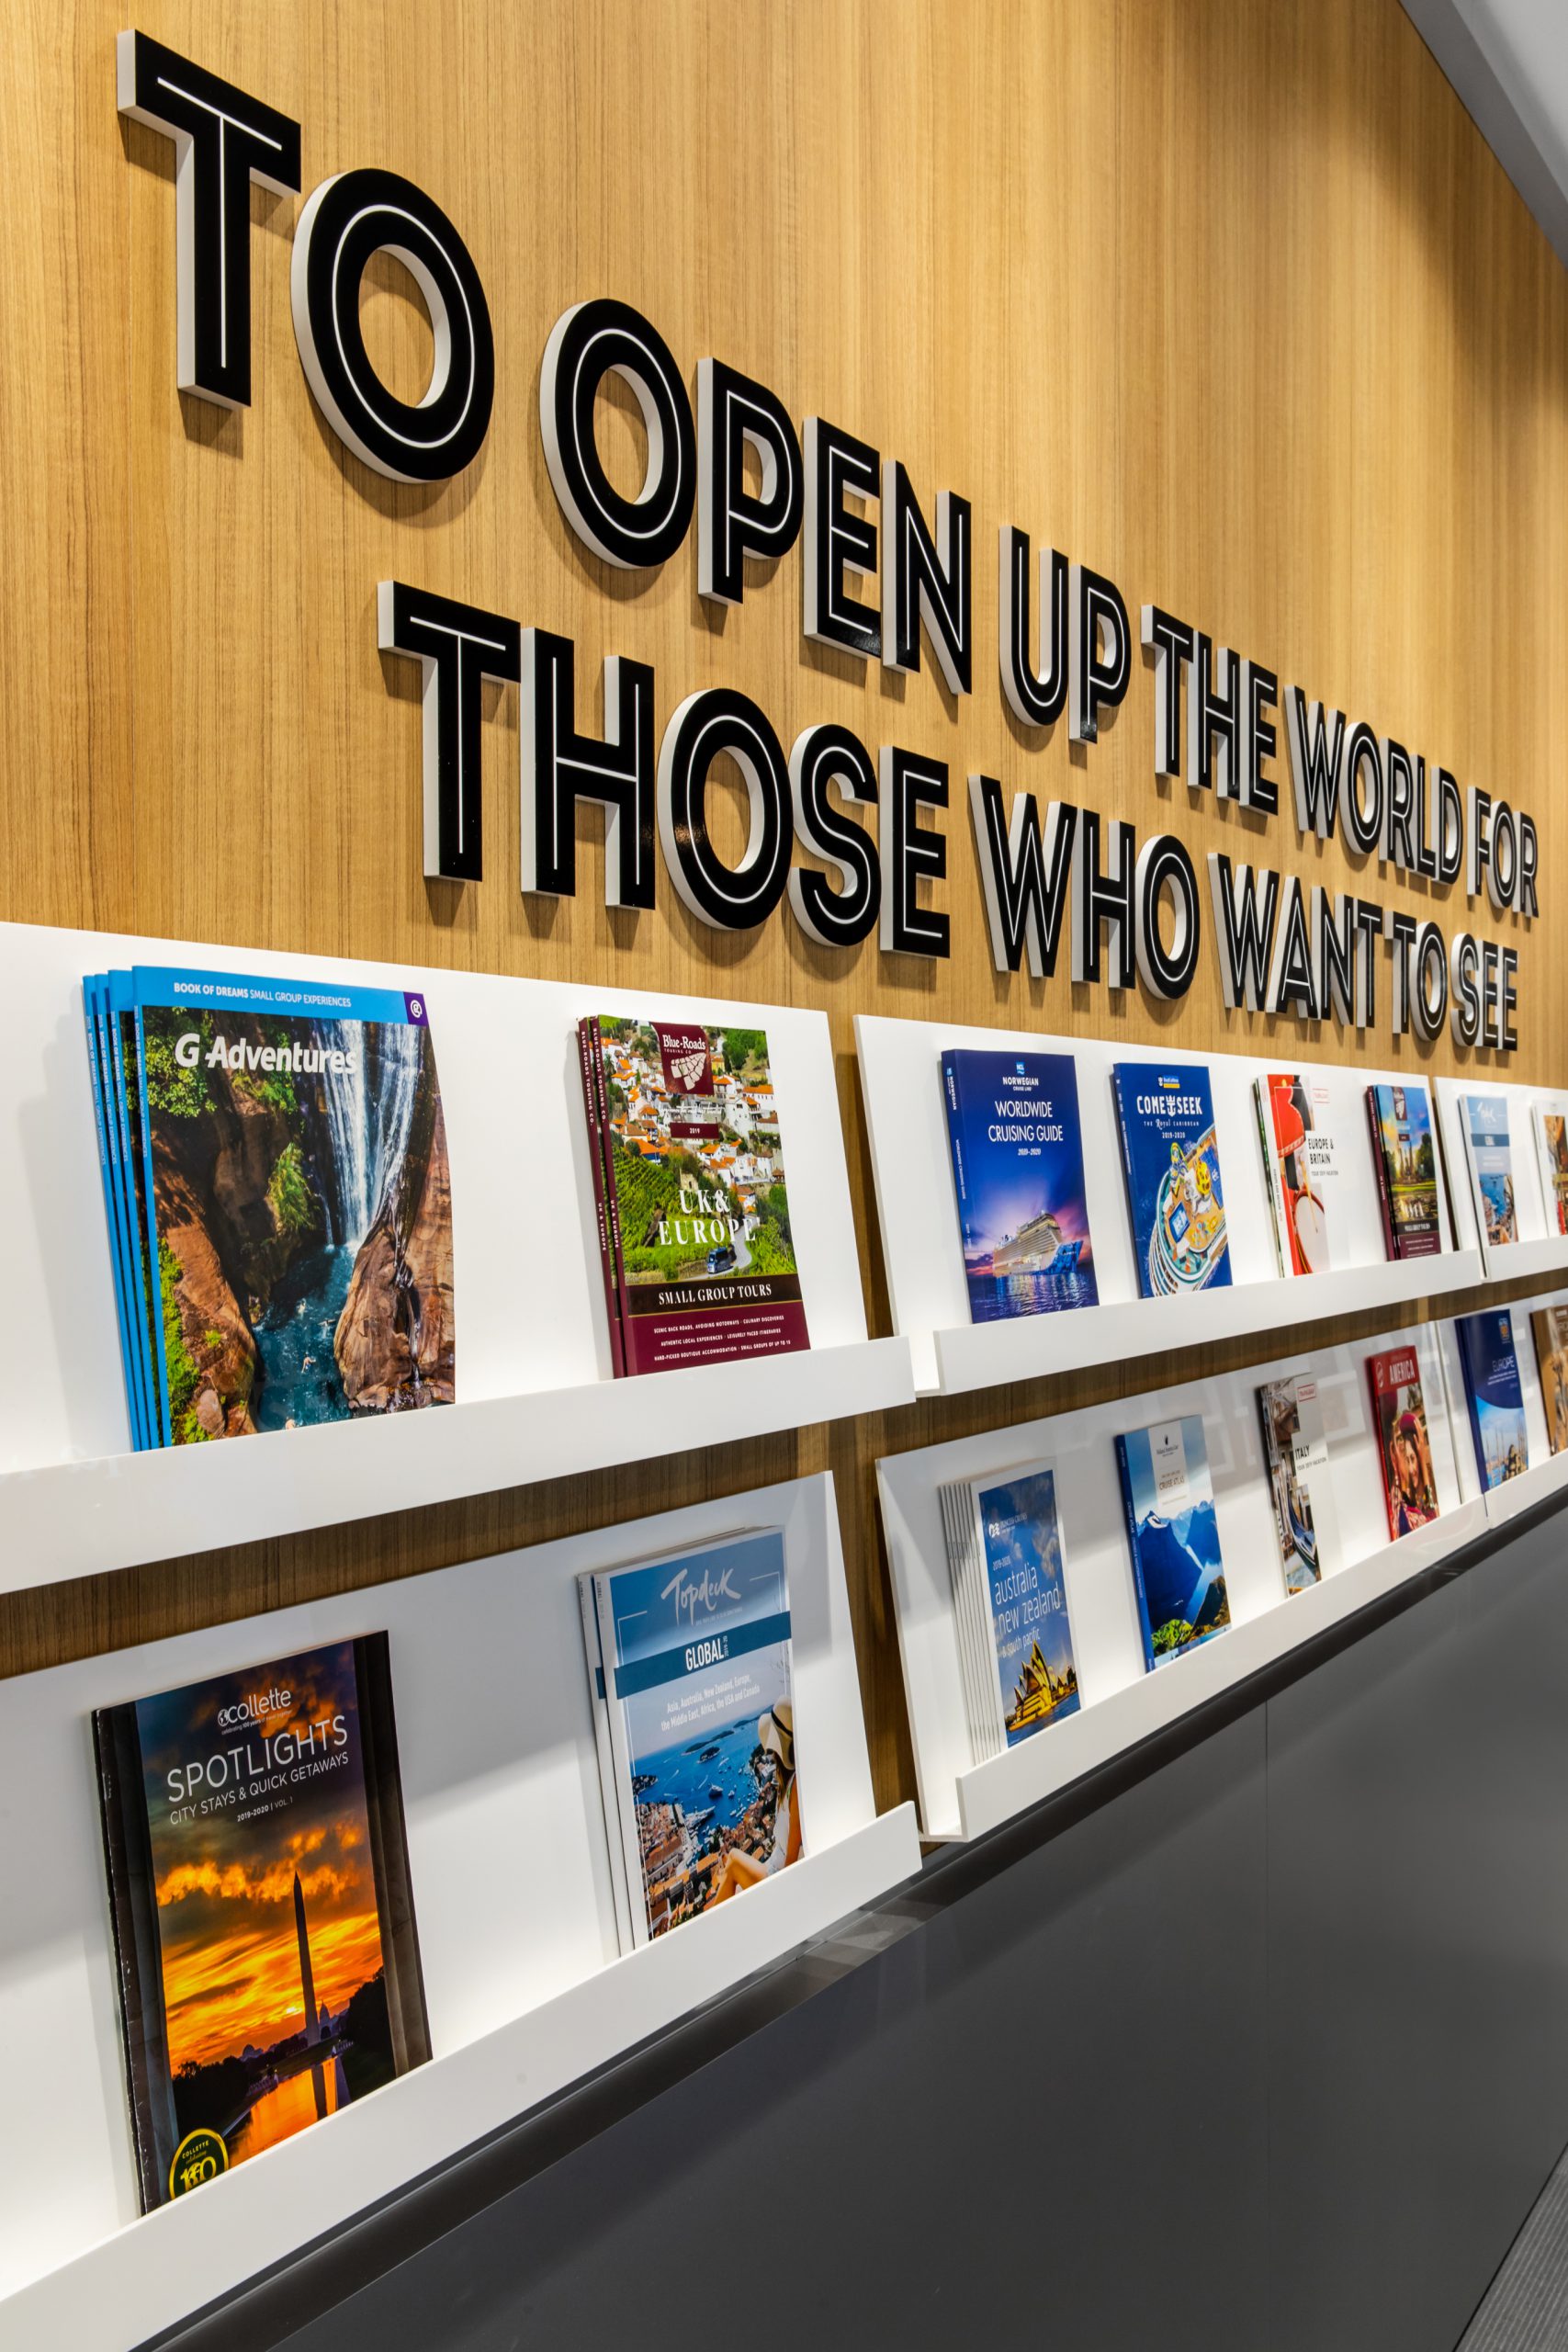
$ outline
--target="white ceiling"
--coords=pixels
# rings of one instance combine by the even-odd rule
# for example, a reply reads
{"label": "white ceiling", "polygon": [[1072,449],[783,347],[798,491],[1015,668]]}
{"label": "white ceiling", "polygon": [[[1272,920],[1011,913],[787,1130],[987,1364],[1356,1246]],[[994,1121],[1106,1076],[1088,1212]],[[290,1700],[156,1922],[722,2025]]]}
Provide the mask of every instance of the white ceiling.
{"label": "white ceiling", "polygon": [[1568,0],[1404,0],[1404,6],[1561,257],[1568,265]]}

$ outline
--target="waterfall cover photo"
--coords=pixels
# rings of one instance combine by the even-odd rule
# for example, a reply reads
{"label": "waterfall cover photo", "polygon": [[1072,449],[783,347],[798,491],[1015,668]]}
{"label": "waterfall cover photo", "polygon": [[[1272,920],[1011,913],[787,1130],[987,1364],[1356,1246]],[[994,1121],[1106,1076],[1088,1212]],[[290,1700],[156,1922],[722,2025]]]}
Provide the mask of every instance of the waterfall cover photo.
{"label": "waterfall cover photo", "polygon": [[150,1182],[151,1309],[162,1442],[181,1444],[453,1402],[455,1357],[451,1181],[434,1046],[422,995],[390,990],[143,972],[136,976],[144,1186]]}

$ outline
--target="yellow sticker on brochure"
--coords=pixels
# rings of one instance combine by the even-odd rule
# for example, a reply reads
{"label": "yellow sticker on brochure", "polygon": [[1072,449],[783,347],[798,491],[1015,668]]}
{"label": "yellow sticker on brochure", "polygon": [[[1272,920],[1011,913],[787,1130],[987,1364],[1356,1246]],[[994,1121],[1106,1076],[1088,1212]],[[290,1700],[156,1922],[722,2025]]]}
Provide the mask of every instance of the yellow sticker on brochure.
{"label": "yellow sticker on brochure", "polygon": [[208,2127],[200,2127],[186,2134],[176,2149],[170,2168],[169,2195],[176,2199],[229,2169],[229,2154],[222,2135]]}

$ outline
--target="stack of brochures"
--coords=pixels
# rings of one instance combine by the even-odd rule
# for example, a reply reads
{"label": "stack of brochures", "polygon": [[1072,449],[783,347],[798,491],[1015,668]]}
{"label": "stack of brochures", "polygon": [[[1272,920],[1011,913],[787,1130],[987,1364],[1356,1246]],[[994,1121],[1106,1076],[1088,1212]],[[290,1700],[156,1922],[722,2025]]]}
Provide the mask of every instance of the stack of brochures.
{"label": "stack of brochures", "polygon": [[421,992],[140,966],[84,979],[84,1012],[130,1426],[138,1451],[453,1402],[455,1387],[452,1185],[434,1046]]}
{"label": "stack of brochures", "polygon": [[739,1532],[687,1550],[583,1576],[579,1584],[618,1934],[623,1951],[634,1949],[794,1863],[803,1853],[785,1549],[781,1529]]}

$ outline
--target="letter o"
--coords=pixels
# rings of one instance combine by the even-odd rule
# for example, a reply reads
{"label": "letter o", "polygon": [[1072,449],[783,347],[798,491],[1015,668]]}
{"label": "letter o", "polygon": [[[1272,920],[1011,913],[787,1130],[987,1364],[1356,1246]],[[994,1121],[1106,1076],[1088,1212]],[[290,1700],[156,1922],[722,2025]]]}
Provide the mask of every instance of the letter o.
{"label": "letter o", "polygon": [[1417,1028],[1424,1038],[1431,1042],[1440,1035],[1447,1012],[1449,991],[1448,956],[1442,933],[1437,923],[1429,921],[1422,925],[1415,955],[1415,987],[1411,1000]]}
{"label": "letter o", "polygon": [[[359,169],[327,178],[313,192],[303,209],[295,237],[291,268],[292,311],[300,359],[317,402],[341,438],[368,465],[391,480],[435,483],[457,475],[479,454],[488,428],[494,393],[494,341],[482,284],[463,240],[441,207],[410,181],[388,171]],[[371,365],[359,323],[359,293],[364,272],[374,254],[383,249],[395,254],[412,274],[428,307],[435,344],[431,384],[418,404],[406,404],[389,390]]]}
{"label": "letter o", "polygon": [[[656,329],[630,306],[607,297],[573,305],[558,319],[547,343],[540,375],[540,422],[547,469],[558,502],[579,536],[601,558],[623,569],[637,570],[660,566],[680,548],[691,524],[696,486],[696,440],[690,402],[672,354]],[[645,479],[637,499],[627,499],[613,484],[604,468],[594,433],[594,405],[600,383],[611,371],[620,377],[637,401],[648,441]]]}
{"label": "letter o", "polygon": [[[1185,996],[1191,984],[1199,954],[1200,917],[1195,871],[1186,847],[1175,836],[1158,835],[1148,841],[1139,854],[1135,873],[1136,919],[1134,927],[1136,963],[1145,985],[1154,996],[1168,1001]],[[1159,910],[1162,893],[1169,886],[1176,912],[1176,930],[1172,947],[1168,953],[1159,935]]]}
{"label": "letter o", "polygon": [[1518,837],[1516,819],[1507,802],[1495,802],[1491,815],[1490,858],[1487,869],[1488,894],[1495,908],[1502,911],[1513,905],[1518,880]]}
{"label": "letter o", "polygon": [[[689,695],[672,714],[661,741],[657,785],[659,831],[665,862],[680,896],[693,913],[716,929],[752,929],[773,912],[786,886],[792,838],[790,781],[783,750],[769,721],[751,698],[729,689],[710,689]],[[712,760],[724,751],[739,765],[750,793],[750,820],[747,851],[738,869],[726,868],[713,849],[705,816],[705,788]]]}

